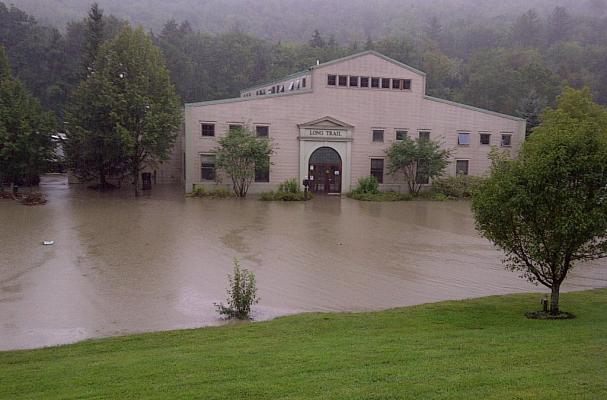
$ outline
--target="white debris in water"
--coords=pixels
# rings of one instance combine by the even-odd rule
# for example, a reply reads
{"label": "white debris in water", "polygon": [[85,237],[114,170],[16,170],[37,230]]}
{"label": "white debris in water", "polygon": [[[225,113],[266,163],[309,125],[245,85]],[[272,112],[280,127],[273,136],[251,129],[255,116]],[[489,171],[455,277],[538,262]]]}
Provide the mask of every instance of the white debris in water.
{"label": "white debris in water", "polygon": [[43,241],[43,245],[47,246],[55,244],[54,243],[54,241],[50,240],[52,241]]}

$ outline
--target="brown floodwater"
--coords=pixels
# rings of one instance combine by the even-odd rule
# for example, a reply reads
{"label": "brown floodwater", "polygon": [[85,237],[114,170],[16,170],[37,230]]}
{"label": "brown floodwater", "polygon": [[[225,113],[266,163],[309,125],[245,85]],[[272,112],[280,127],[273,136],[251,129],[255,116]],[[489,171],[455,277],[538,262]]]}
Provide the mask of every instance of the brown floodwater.
{"label": "brown floodwater", "polygon": [[[222,324],[212,303],[225,300],[226,274],[232,271],[234,257],[256,274],[261,301],[255,309],[256,320],[309,311],[361,311],[496,294],[540,290],[502,268],[500,252],[475,232],[468,202],[425,202],[365,203],[337,197],[318,197],[306,203],[283,203],[263,202],[252,199],[206,200],[185,198],[179,187],[160,186],[136,200],[130,190],[102,194],[77,186],[68,186],[63,176],[46,176],[41,187],[50,201],[44,206],[26,207],[9,200],[0,201],[0,350],[49,346],[90,338],[139,332]],[[579,266],[568,279],[564,289],[575,290],[607,286],[605,261]],[[44,240],[54,240],[53,246],[42,246]]]}

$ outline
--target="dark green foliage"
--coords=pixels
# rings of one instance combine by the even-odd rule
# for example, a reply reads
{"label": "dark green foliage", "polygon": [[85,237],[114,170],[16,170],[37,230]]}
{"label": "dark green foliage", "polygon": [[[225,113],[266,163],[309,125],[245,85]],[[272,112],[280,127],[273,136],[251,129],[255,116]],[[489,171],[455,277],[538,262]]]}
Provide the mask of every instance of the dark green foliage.
{"label": "dark green foliage", "polygon": [[381,202],[392,201],[406,201],[414,199],[410,194],[402,194],[397,192],[391,191],[379,192],[375,193],[363,192],[358,192],[354,191],[347,194],[348,197],[356,200],[363,201]]}
{"label": "dark green foliage", "polygon": [[550,311],[556,315],[559,311],[559,290],[568,273],[578,262],[597,259],[607,256],[607,109],[594,103],[588,90],[580,91],[569,89],[559,99],[558,109],[545,111],[542,123],[524,145],[518,159],[513,161],[494,159],[491,175],[474,193],[472,205],[478,230],[506,253],[505,264],[507,268],[518,271],[531,282],[540,283],[552,290]]}
{"label": "dark green foliage", "polygon": [[38,101],[29,93],[19,80],[13,78],[3,47],[0,44],[0,188],[3,184],[16,185],[33,185],[38,183],[40,173],[44,171],[48,163],[54,156],[55,145],[51,136],[55,127],[55,122],[50,114],[43,112]]}
{"label": "dark green foliage", "polygon": [[220,303],[215,305],[218,313],[229,318],[234,318],[242,320],[246,320],[251,319],[251,307],[259,302],[256,285],[255,274],[247,269],[241,267],[238,260],[234,260],[234,267],[233,274],[228,276],[229,285],[227,291],[228,298],[227,305]]}
{"label": "dark green foliage", "polygon": [[190,195],[191,197],[208,198],[229,198],[234,197],[234,193],[230,190],[226,188],[222,187],[217,187],[213,189],[209,189],[202,185],[195,185],[194,189]]}

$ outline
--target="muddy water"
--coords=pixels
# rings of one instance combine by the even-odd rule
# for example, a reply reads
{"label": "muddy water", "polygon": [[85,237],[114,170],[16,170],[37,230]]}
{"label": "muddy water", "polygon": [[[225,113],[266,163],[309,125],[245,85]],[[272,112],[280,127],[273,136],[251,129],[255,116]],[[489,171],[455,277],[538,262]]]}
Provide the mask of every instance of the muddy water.
{"label": "muddy water", "polygon": [[[364,203],[332,197],[321,197],[305,204],[269,203],[258,201],[184,199],[178,188],[156,187],[152,193],[136,200],[129,191],[100,194],[78,187],[68,187],[62,177],[46,178],[43,187],[50,200],[46,206],[28,207],[0,200],[0,350],[46,346],[100,336],[220,324],[212,304],[225,298],[226,274],[231,271],[234,256],[256,273],[261,301],[256,310],[258,320],[303,311],[373,310],[443,300],[538,289],[502,268],[498,251],[476,234],[467,202],[441,202]],[[568,279],[566,290],[607,286],[607,270],[602,263],[583,265]],[[55,240],[54,246],[42,246],[43,240]]]}

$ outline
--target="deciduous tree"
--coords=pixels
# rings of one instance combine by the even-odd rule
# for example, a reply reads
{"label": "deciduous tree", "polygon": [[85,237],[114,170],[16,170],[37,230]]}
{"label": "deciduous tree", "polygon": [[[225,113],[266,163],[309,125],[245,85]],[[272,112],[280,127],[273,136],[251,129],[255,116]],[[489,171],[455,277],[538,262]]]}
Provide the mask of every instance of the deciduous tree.
{"label": "deciduous tree", "polygon": [[607,110],[593,102],[588,90],[580,91],[569,89],[559,99],[558,107],[545,113],[541,124],[523,146],[519,159],[508,162],[502,161],[494,163],[490,176],[474,195],[472,205],[477,228],[481,233],[504,251],[506,255],[504,262],[507,268],[519,272],[531,282],[539,283],[551,289],[551,314],[558,314],[560,288],[568,273],[578,262],[607,257]]}
{"label": "deciduous tree", "polygon": [[248,128],[241,128],[232,131],[226,136],[219,139],[219,146],[216,153],[217,166],[224,171],[230,178],[232,182],[234,193],[239,197],[245,197],[251,184],[255,178],[255,169],[267,169],[270,164],[270,157],[273,151],[271,142],[268,139],[255,137]]}
{"label": "deciduous tree", "polygon": [[423,184],[427,183],[431,179],[438,177],[442,175],[449,162],[450,150],[443,149],[439,143],[425,139],[419,139],[413,140],[407,137],[404,140],[393,143],[390,148],[386,150],[388,161],[388,172],[391,174],[401,173],[406,181],[410,194],[415,195],[419,194]]}

